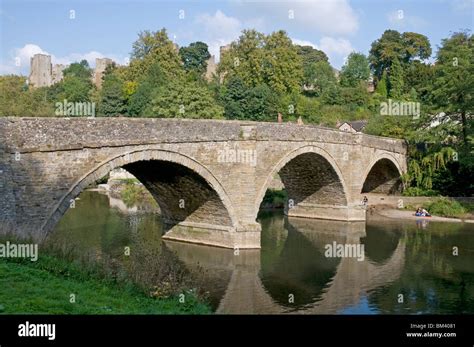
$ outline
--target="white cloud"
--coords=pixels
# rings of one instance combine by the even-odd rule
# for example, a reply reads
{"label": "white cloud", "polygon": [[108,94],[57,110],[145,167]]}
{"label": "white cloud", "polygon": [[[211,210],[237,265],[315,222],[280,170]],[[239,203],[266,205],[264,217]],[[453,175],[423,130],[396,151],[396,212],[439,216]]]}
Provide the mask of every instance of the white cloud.
{"label": "white cloud", "polygon": [[340,38],[336,39],[331,37],[324,37],[320,40],[320,44],[319,46],[321,50],[322,50],[329,56],[335,55],[340,56],[346,56],[350,54],[354,50],[350,42],[346,39]]}
{"label": "white cloud", "polygon": [[316,49],[319,49],[317,45],[309,41],[305,40],[301,40],[292,38],[292,40],[293,44],[303,46],[310,46]]}
{"label": "white cloud", "polygon": [[68,65],[74,62],[78,62],[84,59],[87,60],[91,67],[95,67],[95,59],[106,57],[110,58],[119,64],[124,64],[128,61],[126,57],[112,54],[106,55],[96,51],[92,51],[84,53],[72,53],[65,56],[59,57],[44,50],[38,45],[29,43],[20,48],[14,48],[10,54],[10,58],[4,63],[0,64],[0,74],[19,74],[28,75],[30,68],[30,59],[36,54],[46,54],[51,55],[52,64],[61,64]]}
{"label": "white cloud", "polygon": [[290,24],[310,32],[316,31],[325,35],[345,35],[355,33],[359,27],[358,17],[356,12],[350,5],[348,0],[311,0],[287,1],[263,0],[256,2],[252,1],[248,2],[243,0],[238,3],[238,9],[244,15],[259,13],[264,13],[267,21],[273,21],[281,24],[282,27],[288,27]]}
{"label": "white cloud", "polygon": [[395,27],[401,29],[409,27],[415,29],[421,28],[427,24],[426,20],[418,16],[411,15],[405,12],[405,11],[401,9],[390,12],[387,14],[388,22]]}
{"label": "white cloud", "polygon": [[225,15],[222,11],[218,10],[213,15],[205,14],[198,15],[195,21],[197,25],[201,25],[203,28],[201,35],[201,40],[205,41],[208,44],[210,53],[218,58],[220,46],[225,45],[237,39],[239,36],[242,29],[242,24],[238,19]]}

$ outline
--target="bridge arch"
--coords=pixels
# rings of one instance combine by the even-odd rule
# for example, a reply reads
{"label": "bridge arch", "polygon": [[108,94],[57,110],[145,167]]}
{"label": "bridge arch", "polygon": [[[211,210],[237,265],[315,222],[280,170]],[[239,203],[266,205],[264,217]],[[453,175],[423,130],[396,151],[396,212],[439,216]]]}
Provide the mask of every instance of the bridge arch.
{"label": "bridge arch", "polygon": [[[234,231],[237,224],[237,218],[232,204],[223,186],[208,168],[191,157],[175,152],[161,149],[140,149],[125,152],[107,159],[94,167],[78,178],[70,188],[53,208],[41,228],[44,236],[50,233],[54,227],[68,209],[72,201],[88,186],[106,175],[112,170],[119,167],[123,167],[139,179],[150,192],[158,203],[166,223],[175,224],[185,221],[186,217],[192,216],[193,222],[205,225],[203,217],[210,209],[217,209],[215,217],[221,222],[220,228],[229,231]],[[177,207],[172,207],[166,198],[177,198],[174,202]],[[184,200],[184,208],[179,207],[179,197]],[[199,191],[186,191],[186,187],[195,188]],[[177,216],[172,213],[179,211],[178,208],[182,209]],[[160,175],[156,175],[158,169],[162,169]],[[205,211],[198,212],[205,205]],[[164,186],[169,183],[169,190]],[[166,170],[173,170],[167,174]],[[159,193],[166,193],[162,197]]]}
{"label": "bridge arch", "polygon": [[288,197],[294,201],[296,207],[299,203],[341,206],[347,206],[348,202],[347,186],[343,178],[342,172],[334,158],[325,150],[319,147],[312,145],[308,145],[296,149],[284,155],[271,170],[264,183],[258,192],[255,203],[255,211],[258,212],[261,203],[267,190],[276,174],[280,175],[283,184],[288,193]]}
{"label": "bridge arch", "polygon": [[384,152],[376,156],[366,170],[363,176],[363,181],[361,185],[361,193],[369,193],[394,194],[402,191],[402,186],[401,177],[403,172],[401,164],[398,161],[392,154]]}

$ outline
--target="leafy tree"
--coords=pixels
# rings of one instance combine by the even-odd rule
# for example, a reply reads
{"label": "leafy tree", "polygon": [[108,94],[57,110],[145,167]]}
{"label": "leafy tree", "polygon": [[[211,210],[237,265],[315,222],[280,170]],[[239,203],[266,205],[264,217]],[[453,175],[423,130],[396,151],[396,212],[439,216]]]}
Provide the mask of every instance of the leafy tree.
{"label": "leafy tree", "polygon": [[415,59],[421,59],[421,60],[429,58],[431,54],[431,46],[427,37],[420,34],[408,32],[401,34],[395,30],[386,30],[380,38],[372,43],[369,56],[370,63],[373,73],[377,80],[381,79],[383,72],[389,70],[390,67],[395,59],[398,59],[404,68]]}
{"label": "leafy tree", "polygon": [[[68,75],[61,81],[62,92],[60,95],[61,99],[66,99],[70,102],[84,102],[89,101],[90,92],[92,88],[92,84],[90,80],[74,76]],[[55,101],[61,101],[60,99]]]}
{"label": "leafy tree", "polygon": [[208,45],[205,43],[199,41],[197,42],[193,42],[188,47],[180,47],[179,54],[183,63],[184,68],[188,71],[193,70],[200,74],[205,73],[207,66],[207,61],[211,56],[208,50]]}
{"label": "leafy tree", "polygon": [[449,38],[443,40],[442,45],[437,54],[437,59],[435,67],[435,77],[432,94],[433,100],[439,110],[445,112],[447,116],[454,120],[459,119],[462,126],[462,137],[465,145],[468,145],[468,136],[469,128],[468,117],[471,117],[474,106],[474,37],[466,32],[455,33]]}
{"label": "leafy tree", "polygon": [[89,66],[87,60],[80,60],[82,61],[78,63],[76,62],[72,63],[67,67],[63,70],[63,76],[66,77],[74,77],[79,78],[84,80],[88,80],[91,79],[92,75],[92,70]]}
{"label": "leafy tree", "polygon": [[145,76],[137,83],[137,87],[134,93],[129,97],[128,110],[129,115],[134,116],[144,116],[144,112],[148,109],[151,104],[152,97],[155,90],[167,84],[168,80],[159,63],[154,63],[150,68]]}
{"label": "leafy tree", "polygon": [[278,93],[290,93],[299,91],[300,87],[300,82],[302,78],[302,62],[295,47],[285,31],[281,30],[266,36],[264,49],[265,53],[264,70],[263,70],[265,83],[274,91]]}
{"label": "leafy tree", "polygon": [[244,107],[248,93],[248,89],[245,85],[241,78],[237,76],[232,76],[227,82],[220,92],[222,93],[221,98],[222,104],[224,105],[225,115],[227,119],[246,119],[247,116],[245,112]]}
{"label": "leafy tree", "polygon": [[390,68],[389,87],[389,94],[391,98],[397,99],[401,99],[403,92],[403,88],[404,84],[403,79],[403,71],[399,59],[395,58]]}
{"label": "leafy tree", "polygon": [[172,82],[168,85],[161,87],[156,91],[152,100],[151,109],[152,115],[157,117],[174,118],[223,118],[224,111],[222,107],[217,104],[214,99],[211,92],[204,86],[194,81],[177,80]]}
{"label": "leafy tree", "polygon": [[125,114],[126,108],[125,97],[123,87],[123,82],[117,74],[113,73],[105,74],[104,81],[102,87],[102,97],[100,107],[100,111],[102,115],[109,116],[116,116]]}
{"label": "leafy tree", "polygon": [[327,55],[322,51],[314,48],[310,46],[305,46],[295,45],[296,49],[297,49],[297,53],[301,58],[303,70],[303,76],[302,85],[309,85],[310,83],[308,82],[309,78],[308,75],[310,67],[313,64],[322,61],[329,62]]}
{"label": "leafy tree", "polygon": [[54,105],[48,98],[48,88],[45,87],[33,89],[29,89],[25,77],[12,75],[5,76],[0,76],[0,116],[54,116]]}
{"label": "leafy tree", "polygon": [[274,91],[278,93],[289,93],[299,90],[299,85],[302,78],[302,63],[296,49],[288,35],[283,31],[277,31],[267,36],[254,30],[244,30],[238,41],[232,43],[230,49],[223,54],[218,69],[218,73],[226,80],[234,76],[240,77],[245,84],[252,88],[262,84],[266,84]]}
{"label": "leafy tree", "polygon": [[342,67],[340,77],[340,82],[341,86],[348,87],[355,87],[359,85],[361,81],[363,82],[367,82],[370,76],[370,72],[369,63],[367,58],[364,54],[360,53],[352,52],[348,57],[346,64]]}
{"label": "leafy tree", "polygon": [[434,76],[434,68],[432,65],[428,64],[415,60],[404,69],[404,93],[412,93],[411,91],[413,88],[416,93],[418,100],[427,103],[429,100],[429,94],[431,93]]}
{"label": "leafy tree", "polygon": [[385,70],[384,72],[381,79],[377,84],[376,87],[375,92],[381,96],[385,99],[388,97],[387,84],[387,74]]}
{"label": "leafy tree", "polygon": [[337,80],[333,69],[328,62],[322,61],[312,64],[308,69],[308,80],[309,84],[313,89],[313,91],[316,96],[320,96],[327,91],[332,91],[336,88]]}
{"label": "leafy tree", "polygon": [[169,78],[176,78],[182,76],[183,70],[177,48],[169,38],[164,28],[154,32],[148,30],[140,32],[138,38],[133,44],[129,68],[127,69],[126,80],[137,81],[145,76],[150,68],[154,64],[160,64],[163,71]]}

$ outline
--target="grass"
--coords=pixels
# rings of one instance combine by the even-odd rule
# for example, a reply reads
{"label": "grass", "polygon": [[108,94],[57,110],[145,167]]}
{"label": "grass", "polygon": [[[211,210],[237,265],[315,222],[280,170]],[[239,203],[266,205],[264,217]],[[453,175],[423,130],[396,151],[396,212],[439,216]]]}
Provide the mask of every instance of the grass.
{"label": "grass", "polygon": [[[180,296],[176,295],[165,298],[155,298],[148,295],[138,287],[131,283],[118,283],[111,279],[101,278],[96,272],[83,269],[80,264],[73,263],[51,256],[41,256],[37,262],[32,262],[28,259],[0,259],[0,313],[9,314],[206,314],[212,312],[207,304],[200,302],[195,294],[190,291],[184,293],[184,303],[179,302]],[[75,294],[76,303],[70,303],[70,294]]]}
{"label": "grass", "polygon": [[470,203],[461,203],[455,200],[443,197],[442,198],[438,198],[430,202],[426,202],[416,206],[412,205],[406,205],[405,208],[406,209],[415,211],[418,206],[424,208],[432,215],[444,217],[459,218],[465,217],[467,213],[472,213],[474,204]]}

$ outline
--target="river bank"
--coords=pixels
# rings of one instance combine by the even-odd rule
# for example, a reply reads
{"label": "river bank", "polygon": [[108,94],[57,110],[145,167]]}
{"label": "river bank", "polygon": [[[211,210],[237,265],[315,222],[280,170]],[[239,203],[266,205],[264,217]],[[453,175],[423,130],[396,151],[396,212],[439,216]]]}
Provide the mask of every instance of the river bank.
{"label": "river bank", "polygon": [[385,205],[381,205],[374,207],[370,207],[368,213],[372,214],[376,214],[383,217],[401,220],[399,219],[412,220],[418,221],[421,220],[441,222],[457,222],[474,223],[474,219],[467,219],[455,218],[443,217],[434,215],[430,217],[420,217],[414,215],[414,211],[403,209],[395,209],[389,206]]}
{"label": "river bank", "polygon": [[211,312],[210,306],[200,301],[193,293],[185,293],[181,296],[177,295],[165,298],[157,298],[149,296],[142,290],[131,283],[119,283],[110,279],[102,278],[93,272],[86,270],[79,264],[52,256],[41,256],[36,262],[32,262],[28,259],[0,259],[0,303],[0,314],[206,314]]}

